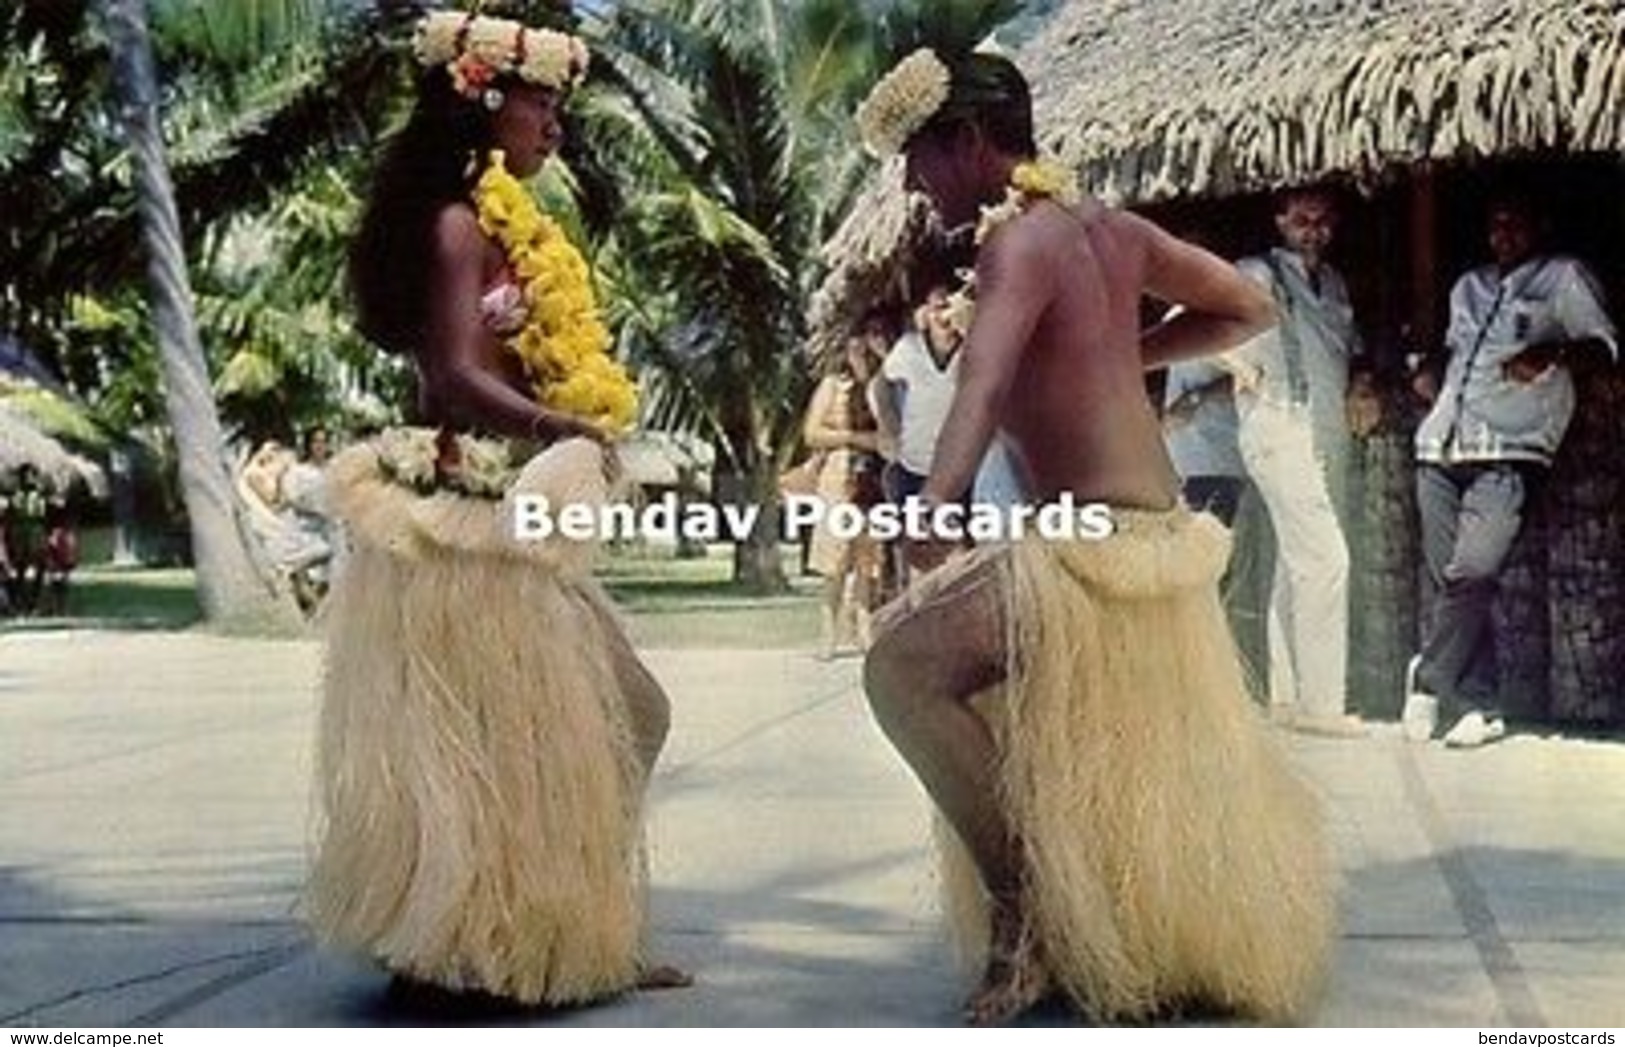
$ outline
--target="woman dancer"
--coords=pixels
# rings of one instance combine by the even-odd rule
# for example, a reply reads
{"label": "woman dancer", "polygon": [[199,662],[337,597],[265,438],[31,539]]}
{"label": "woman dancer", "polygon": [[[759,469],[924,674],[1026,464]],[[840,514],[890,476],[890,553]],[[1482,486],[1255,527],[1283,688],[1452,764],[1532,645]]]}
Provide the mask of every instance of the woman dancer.
{"label": "woman dancer", "polygon": [[370,954],[407,981],[539,1005],[570,1005],[626,990],[686,983],[681,973],[641,962],[644,890],[640,826],[643,790],[668,728],[668,700],[636,657],[589,571],[592,546],[558,540],[519,542],[510,535],[512,498],[540,494],[557,504],[603,502],[609,495],[607,438],[634,418],[636,389],[611,357],[581,255],[520,186],[561,145],[560,105],[585,71],[587,51],[574,37],[488,17],[434,12],[419,22],[414,52],[424,68],[415,112],[381,161],[353,253],[351,270],[363,330],[384,348],[410,356],[418,373],[421,428],[394,429],[337,457],[328,469],[332,505],[354,549],[331,592],[317,771],[320,828],[307,911],[320,939]]}

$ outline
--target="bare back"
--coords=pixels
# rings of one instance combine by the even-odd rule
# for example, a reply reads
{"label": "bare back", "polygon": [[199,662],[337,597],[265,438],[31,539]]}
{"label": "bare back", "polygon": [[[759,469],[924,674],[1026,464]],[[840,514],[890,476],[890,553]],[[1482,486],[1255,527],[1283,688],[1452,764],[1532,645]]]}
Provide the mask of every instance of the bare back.
{"label": "bare back", "polygon": [[1010,231],[1030,238],[1052,276],[1049,300],[1036,322],[997,421],[1023,457],[1036,500],[1049,500],[1068,490],[1080,499],[1101,500],[1124,506],[1167,509],[1176,499],[1179,481],[1166,455],[1159,425],[1146,392],[1140,344],[1140,305],[1145,286],[1145,243],[1140,225],[1088,200],[1074,210],[1043,203],[1022,217],[1023,228]]}
{"label": "bare back", "polygon": [[[1227,263],[1132,214],[1112,211],[1091,200],[1070,209],[1044,200],[998,228],[982,246],[977,259],[977,306],[962,354],[959,382],[923,494],[929,501],[950,501],[966,490],[996,430],[1008,434],[1025,466],[1032,498],[1048,502],[1063,493],[1127,507],[1166,508],[1174,504],[1179,486],[1143,383],[1144,369],[1227,349],[1264,330],[1274,318],[1271,298]],[[1144,333],[1139,326],[1140,300],[1146,293],[1186,308],[1176,317]]]}

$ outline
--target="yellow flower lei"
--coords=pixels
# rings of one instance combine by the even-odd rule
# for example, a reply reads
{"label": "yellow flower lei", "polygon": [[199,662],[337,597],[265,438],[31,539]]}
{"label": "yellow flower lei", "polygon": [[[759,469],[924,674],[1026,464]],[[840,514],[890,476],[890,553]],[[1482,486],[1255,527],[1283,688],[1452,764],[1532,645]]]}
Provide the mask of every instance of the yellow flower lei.
{"label": "yellow flower lei", "polygon": [[[1076,205],[1082,198],[1074,173],[1059,163],[1049,160],[1029,160],[1018,164],[1013,170],[1004,198],[999,204],[983,208],[975,232],[975,242],[979,247],[1001,226],[1011,220],[1042,199],[1053,199],[1067,208]],[[963,271],[961,286],[948,298],[947,321],[962,336],[968,332],[974,316],[975,300],[975,271]]]}
{"label": "yellow flower lei", "polygon": [[637,416],[637,389],[624,368],[609,354],[610,334],[600,318],[586,261],[557,223],[544,214],[524,186],[506,170],[504,153],[495,150],[473,193],[480,228],[503,248],[522,290],[528,313],[523,327],[505,341],[508,349],[521,359],[539,404],[586,420],[617,433],[629,429]]}

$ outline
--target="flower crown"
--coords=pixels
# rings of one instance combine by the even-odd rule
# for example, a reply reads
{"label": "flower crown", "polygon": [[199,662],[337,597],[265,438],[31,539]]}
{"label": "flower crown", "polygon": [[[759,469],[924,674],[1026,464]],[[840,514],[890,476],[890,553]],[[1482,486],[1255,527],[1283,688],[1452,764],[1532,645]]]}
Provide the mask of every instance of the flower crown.
{"label": "flower crown", "polygon": [[874,155],[881,158],[900,152],[910,138],[927,124],[941,109],[950,96],[951,74],[945,63],[929,48],[921,48],[912,52],[878,82],[857,110],[856,117],[862,139],[867,149]]}
{"label": "flower crown", "polygon": [[530,29],[514,21],[460,12],[441,11],[428,14],[417,23],[413,47],[417,60],[425,67],[446,66],[455,90],[467,99],[482,100],[492,108],[500,107],[502,99],[491,83],[500,75],[514,75],[527,82],[556,91],[578,85],[586,73],[589,56],[583,41],[566,33],[543,29]]}

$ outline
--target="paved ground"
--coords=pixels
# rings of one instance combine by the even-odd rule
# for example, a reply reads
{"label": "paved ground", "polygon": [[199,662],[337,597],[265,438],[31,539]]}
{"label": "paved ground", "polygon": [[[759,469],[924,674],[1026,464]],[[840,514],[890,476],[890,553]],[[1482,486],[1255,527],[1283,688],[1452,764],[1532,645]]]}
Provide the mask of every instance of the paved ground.
{"label": "paved ground", "polygon": [[[315,647],[180,634],[79,632],[0,635],[0,1025],[298,1025],[415,1024],[443,1020],[386,998],[384,977],[359,962],[311,949],[291,911],[303,875]],[[575,1012],[507,1020],[598,1025],[925,1025],[953,1022],[959,982],[937,924],[923,800],[865,716],[853,661],[820,664],[801,652],[653,651],[650,661],[676,698],[676,725],[652,809],[655,951],[696,971],[698,987]],[[1326,1025],[1625,1026],[1625,745],[1522,736],[1474,753],[1405,746],[1392,731],[1362,741],[1291,740],[1329,805],[1346,879],[1343,936],[1317,1021]]]}

